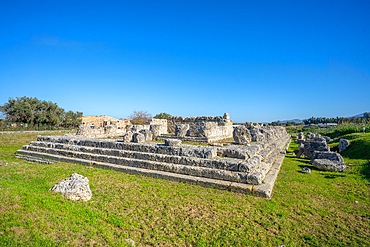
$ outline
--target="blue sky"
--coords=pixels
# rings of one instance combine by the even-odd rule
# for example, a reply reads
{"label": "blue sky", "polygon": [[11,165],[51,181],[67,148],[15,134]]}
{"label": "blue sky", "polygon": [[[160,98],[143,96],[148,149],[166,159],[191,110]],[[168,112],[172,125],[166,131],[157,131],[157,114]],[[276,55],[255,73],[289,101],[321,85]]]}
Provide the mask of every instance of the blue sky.
{"label": "blue sky", "polygon": [[296,118],[350,116],[370,110],[370,1],[210,1],[55,1],[5,1],[0,1],[0,104],[7,102],[9,98],[26,96],[54,102],[66,110],[81,111],[86,115],[108,115],[120,118],[128,117],[134,110],[144,110],[154,115],[163,112],[181,116],[218,115],[228,111],[235,122],[266,122]]}

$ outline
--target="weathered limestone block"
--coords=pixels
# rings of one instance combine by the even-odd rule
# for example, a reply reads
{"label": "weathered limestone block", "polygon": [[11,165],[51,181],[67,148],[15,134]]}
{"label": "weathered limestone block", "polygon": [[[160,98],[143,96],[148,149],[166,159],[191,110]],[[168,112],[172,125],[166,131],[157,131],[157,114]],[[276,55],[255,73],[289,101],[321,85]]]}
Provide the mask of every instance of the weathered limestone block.
{"label": "weathered limestone block", "polygon": [[248,153],[247,154],[247,150],[237,145],[231,145],[224,148],[220,148],[218,152],[218,155],[221,157],[226,157],[240,159],[246,160],[247,159],[250,157]]}
{"label": "weathered limestone block", "polygon": [[90,189],[89,182],[88,178],[85,177],[76,173],[74,173],[68,178],[60,182],[53,186],[50,190],[52,191],[59,192],[65,197],[70,200],[77,201],[87,201],[91,199],[92,195],[92,193]]}
{"label": "weathered limestone block", "polygon": [[247,178],[246,181],[248,184],[252,184],[257,185],[262,183],[264,175],[263,177],[262,173],[258,172],[259,173],[255,173],[247,174]]}
{"label": "weathered limestone block", "polygon": [[300,158],[304,152],[304,144],[302,143],[300,143],[299,148],[298,150],[294,150],[294,152],[297,158]]}
{"label": "weathered limestone block", "polygon": [[211,159],[211,158],[215,158],[217,155],[217,148],[207,147],[198,146],[200,147],[194,147],[190,145],[182,145],[180,151],[180,155],[183,156],[195,157]]}
{"label": "weathered limestone block", "polygon": [[297,140],[304,140],[304,134],[305,133],[301,132],[299,133],[297,138],[299,139]]}
{"label": "weathered limestone block", "polygon": [[253,126],[249,129],[252,140],[253,141],[257,142],[261,142],[262,143],[265,139],[265,137],[263,133],[262,133],[260,128]]}
{"label": "weathered limestone block", "polygon": [[345,171],[346,167],[344,163],[344,159],[343,158],[339,153],[327,151],[315,151],[311,161],[312,165],[317,168],[321,170],[336,171]]}
{"label": "weathered limestone block", "polygon": [[303,173],[311,174],[309,173],[311,173],[311,169],[307,167],[303,167],[301,171]]}
{"label": "weathered limestone block", "polygon": [[331,140],[331,138],[327,136],[323,136],[323,138],[324,138],[326,142],[330,142]]}
{"label": "weathered limestone block", "polygon": [[175,135],[180,137],[184,137],[186,136],[188,131],[190,127],[190,125],[188,124],[177,124],[176,127],[175,131]]}
{"label": "weathered limestone block", "polygon": [[159,137],[161,133],[161,130],[162,126],[157,124],[152,124],[154,125],[150,125],[150,130],[152,133],[152,135],[153,139],[157,139],[158,135]]}
{"label": "weathered limestone block", "polygon": [[339,146],[338,144],[339,152],[342,152],[347,149],[350,144],[348,140],[344,139],[340,139]]}
{"label": "weathered limestone block", "polygon": [[219,157],[225,157],[241,159],[245,160],[256,155],[261,149],[263,147],[260,145],[257,144],[253,145],[230,145],[225,147],[219,148],[218,148],[217,152]]}
{"label": "weathered limestone block", "polygon": [[312,163],[312,165],[316,168],[320,170],[334,171],[343,172],[347,169],[346,168],[345,164],[327,159],[315,159]]}
{"label": "weathered limestone block", "polygon": [[315,151],[330,151],[330,149],[326,142],[327,141],[321,140],[317,141],[305,141],[304,144],[304,150],[303,152],[304,156],[310,159],[312,159],[313,155]]}
{"label": "weathered limestone block", "polygon": [[134,133],[130,131],[126,132],[126,133],[123,137],[123,141],[126,142],[131,142],[133,138],[133,135]]}
{"label": "weathered limestone block", "polygon": [[261,161],[261,156],[257,155],[255,156],[250,158],[245,162],[240,163],[239,166],[238,170],[241,172],[249,172],[254,168],[255,168],[260,165]]}
{"label": "weathered limestone block", "polygon": [[182,143],[182,141],[178,139],[165,139],[165,146],[180,146]]}
{"label": "weathered limestone block", "polygon": [[219,124],[215,122],[202,122],[199,126],[197,130],[197,136],[204,137],[209,137],[215,135],[218,130]]}
{"label": "weathered limestone block", "polygon": [[135,143],[141,143],[145,142],[146,138],[145,140],[145,135],[139,132],[133,134],[133,139],[131,140]]}
{"label": "weathered limestone block", "polygon": [[235,143],[240,144],[248,144],[252,141],[252,137],[248,129],[244,126],[238,126],[234,128],[233,133],[233,138]]}
{"label": "weathered limestone block", "polygon": [[311,160],[312,162],[317,159],[326,159],[344,164],[344,160],[342,156],[338,153],[329,151],[315,151]]}
{"label": "weathered limestone block", "polygon": [[153,135],[151,131],[146,129],[142,129],[144,130],[140,130],[139,133],[143,134],[145,138],[145,141],[152,141],[153,137]]}

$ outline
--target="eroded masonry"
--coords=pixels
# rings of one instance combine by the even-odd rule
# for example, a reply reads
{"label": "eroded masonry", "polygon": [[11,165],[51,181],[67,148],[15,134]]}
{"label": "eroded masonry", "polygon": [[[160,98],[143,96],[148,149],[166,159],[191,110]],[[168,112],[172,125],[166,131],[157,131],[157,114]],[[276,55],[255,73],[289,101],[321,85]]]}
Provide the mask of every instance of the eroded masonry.
{"label": "eroded masonry", "polygon": [[[124,137],[116,140],[97,139],[79,135],[53,136],[39,136],[37,140],[17,151],[17,156],[29,160],[43,162],[62,161],[78,163],[123,171],[128,173],[141,174],[179,181],[190,182],[213,187],[257,195],[270,198],[273,186],[290,140],[290,136],[283,127],[274,127],[248,123],[243,125],[233,126],[228,113],[221,117],[204,117],[188,118],[174,117],[168,120],[154,121],[150,124],[140,126],[126,125]],[[196,145],[182,144],[187,140],[206,142],[211,144]],[[164,143],[152,142],[153,139],[165,139]]]}

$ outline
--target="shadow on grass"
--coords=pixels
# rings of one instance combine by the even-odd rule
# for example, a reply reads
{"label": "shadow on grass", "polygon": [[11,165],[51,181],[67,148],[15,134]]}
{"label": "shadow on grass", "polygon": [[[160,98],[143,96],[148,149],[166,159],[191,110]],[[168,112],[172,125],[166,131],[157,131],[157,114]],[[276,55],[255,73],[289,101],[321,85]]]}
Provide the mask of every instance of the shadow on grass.
{"label": "shadow on grass", "polygon": [[334,179],[340,177],[346,177],[346,175],[342,174],[320,174],[324,176],[324,178],[330,179]]}
{"label": "shadow on grass", "polygon": [[[311,165],[310,160],[302,158],[295,158],[297,162],[298,161],[300,163],[304,163],[310,165]],[[301,166],[303,165],[298,165]]]}
{"label": "shadow on grass", "polygon": [[[346,177],[346,175],[344,174],[324,174],[326,173],[330,173],[330,171],[325,171],[318,169],[310,164],[308,166],[306,165],[298,165],[302,170],[305,166],[306,167],[312,170],[313,171],[315,171],[324,172],[320,174],[323,176],[324,176],[324,178],[330,179],[334,179],[340,177]],[[302,172],[300,169],[298,172]],[[307,163],[309,163],[308,161]]]}
{"label": "shadow on grass", "polygon": [[361,170],[360,171],[361,175],[365,177],[365,180],[366,178],[369,182],[370,180],[370,162],[367,163],[363,165],[362,166]]}

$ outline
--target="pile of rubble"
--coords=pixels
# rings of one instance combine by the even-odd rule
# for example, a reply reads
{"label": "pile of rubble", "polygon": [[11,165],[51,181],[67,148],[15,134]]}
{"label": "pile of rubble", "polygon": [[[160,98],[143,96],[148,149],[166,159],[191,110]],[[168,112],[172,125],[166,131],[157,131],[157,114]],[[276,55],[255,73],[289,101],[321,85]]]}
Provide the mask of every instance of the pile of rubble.
{"label": "pile of rubble", "polygon": [[[303,133],[299,133],[296,142],[300,144],[299,149],[295,151],[296,157],[301,157],[302,155],[307,158],[311,160],[311,164],[316,168],[320,170],[335,171],[342,172],[346,170],[346,166],[343,158],[339,153],[330,151],[330,148],[327,143],[331,138],[324,136],[319,135],[321,134],[308,133],[305,137]],[[340,152],[347,148],[349,144],[348,140],[341,139],[340,144]]]}

